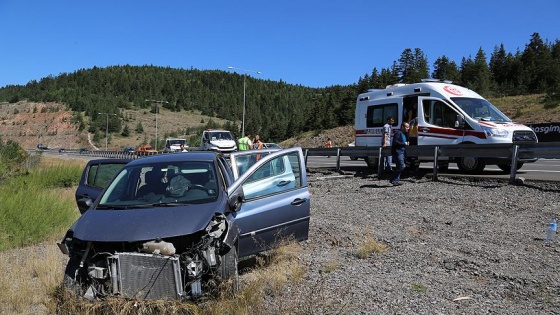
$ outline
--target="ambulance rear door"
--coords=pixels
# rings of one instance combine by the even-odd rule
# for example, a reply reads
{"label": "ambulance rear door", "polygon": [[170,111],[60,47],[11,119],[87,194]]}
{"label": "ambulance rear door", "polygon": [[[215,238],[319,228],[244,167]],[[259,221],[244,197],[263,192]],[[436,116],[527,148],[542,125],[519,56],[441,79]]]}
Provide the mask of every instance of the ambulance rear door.
{"label": "ambulance rear door", "polygon": [[392,127],[394,129],[398,128],[400,122],[398,118],[402,116],[402,97],[396,97],[392,98],[387,98],[372,100],[366,103],[361,103],[357,105],[356,113],[355,134],[355,146],[381,146],[383,133],[383,127],[387,122],[387,117],[393,117],[395,121]]}

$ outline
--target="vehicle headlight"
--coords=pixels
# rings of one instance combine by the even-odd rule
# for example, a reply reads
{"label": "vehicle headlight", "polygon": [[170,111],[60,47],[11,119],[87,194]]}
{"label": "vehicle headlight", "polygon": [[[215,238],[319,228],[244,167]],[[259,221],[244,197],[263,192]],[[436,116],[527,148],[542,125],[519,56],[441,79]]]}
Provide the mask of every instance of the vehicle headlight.
{"label": "vehicle headlight", "polygon": [[506,130],[504,129],[485,127],[483,126],[482,128],[486,135],[488,137],[507,138],[509,134],[510,133]]}

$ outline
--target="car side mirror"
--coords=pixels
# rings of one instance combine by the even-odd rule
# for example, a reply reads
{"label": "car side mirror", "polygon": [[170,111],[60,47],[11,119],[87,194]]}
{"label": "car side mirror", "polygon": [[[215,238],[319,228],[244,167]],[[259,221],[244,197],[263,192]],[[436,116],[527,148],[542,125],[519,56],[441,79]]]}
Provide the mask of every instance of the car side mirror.
{"label": "car side mirror", "polygon": [[92,199],[88,197],[86,197],[79,199],[77,202],[78,207],[81,214],[85,213],[93,203]]}
{"label": "car side mirror", "polygon": [[228,201],[229,211],[234,212],[238,211],[240,209],[244,196],[241,187],[239,188],[241,189],[236,190],[232,195],[228,197]]}

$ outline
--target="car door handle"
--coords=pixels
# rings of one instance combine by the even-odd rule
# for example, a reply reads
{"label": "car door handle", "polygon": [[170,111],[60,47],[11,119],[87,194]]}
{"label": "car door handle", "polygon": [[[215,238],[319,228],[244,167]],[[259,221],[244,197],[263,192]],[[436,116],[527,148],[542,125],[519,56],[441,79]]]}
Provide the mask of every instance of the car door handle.
{"label": "car door handle", "polygon": [[428,132],[431,130],[428,128],[421,128],[420,131],[423,132]]}
{"label": "car door handle", "polygon": [[283,180],[285,181],[280,181],[277,185],[278,187],[282,187],[287,185],[292,181],[287,181]]}
{"label": "car door handle", "polygon": [[304,198],[297,198],[293,201],[292,201],[291,205],[299,205],[304,203],[308,200]]}

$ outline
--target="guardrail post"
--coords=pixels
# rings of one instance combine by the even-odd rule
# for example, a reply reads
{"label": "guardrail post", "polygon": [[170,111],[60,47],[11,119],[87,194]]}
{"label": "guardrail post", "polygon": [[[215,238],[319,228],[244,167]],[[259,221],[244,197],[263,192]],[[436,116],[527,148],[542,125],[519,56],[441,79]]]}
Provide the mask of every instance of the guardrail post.
{"label": "guardrail post", "polygon": [[509,183],[511,184],[515,184],[515,180],[517,169],[517,162],[519,147],[518,145],[514,145],[512,148],[511,164],[510,175]]}
{"label": "guardrail post", "polygon": [[341,150],[339,147],[337,150],[337,156],[336,171],[339,172],[340,170],[340,156]]}
{"label": "guardrail post", "polygon": [[433,175],[433,181],[438,181],[438,162],[439,148],[437,145],[434,149],[434,158]]}
{"label": "guardrail post", "polygon": [[305,149],[304,152],[304,161],[305,163],[304,162],[306,169],[307,167],[308,151],[308,150],[309,149]]}

